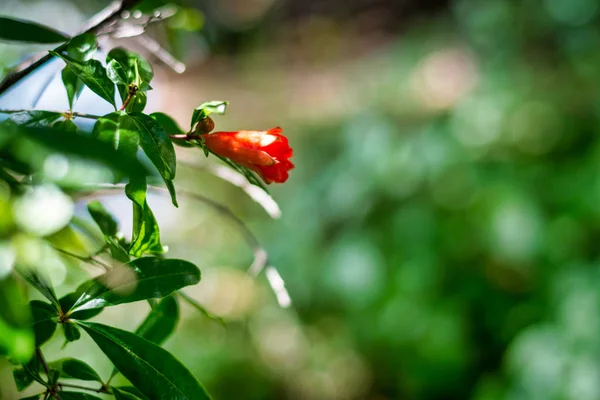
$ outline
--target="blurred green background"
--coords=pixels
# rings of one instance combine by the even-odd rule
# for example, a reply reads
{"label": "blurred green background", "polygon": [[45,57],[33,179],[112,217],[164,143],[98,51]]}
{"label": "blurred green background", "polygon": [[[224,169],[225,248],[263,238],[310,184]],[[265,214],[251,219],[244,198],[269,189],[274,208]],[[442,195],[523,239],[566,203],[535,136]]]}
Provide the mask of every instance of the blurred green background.
{"label": "blurred green background", "polygon": [[[255,283],[244,273],[253,256],[234,224],[204,204],[187,199],[177,211],[162,197],[150,198],[173,257],[186,257],[201,267],[204,281],[187,292],[229,322],[227,329],[182,304],[183,320],[165,346],[184,362],[217,399],[456,399],[495,400],[600,399],[600,142],[598,126],[600,115],[600,1],[594,0],[319,1],[286,0],[179,1],[180,11],[171,19],[148,31],[188,67],[180,76],[153,58],[157,76],[147,110],[171,113],[185,128],[194,107],[206,100],[230,100],[228,114],[216,117],[217,130],[266,129],[280,125],[291,141],[296,166],[286,184],[270,187],[283,212],[275,221],[239,189],[203,171],[181,166],[176,183],[226,204],[253,229],[285,281],[292,299],[292,308],[279,308],[262,275]],[[32,19],[72,33],[107,2],[3,1],[0,12]],[[59,351],[63,340],[58,333],[47,349],[48,358],[77,354],[107,376],[111,365],[87,337]],[[97,319],[130,329],[145,317],[146,303],[106,309]],[[123,232],[129,232],[130,211],[125,200],[106,196],[107,206],[123,219]],[[0,363],[0,398],[17,398],[8,365]],[[1,44],[0,57],[5,66],[20,60],[30,48]],[[199,150],[178,149],[180,160],[207,163]],[[74,271],[56,288],[60,296],[76,284],[82,273]],[[107,43],[138,48],[134,39]]]}

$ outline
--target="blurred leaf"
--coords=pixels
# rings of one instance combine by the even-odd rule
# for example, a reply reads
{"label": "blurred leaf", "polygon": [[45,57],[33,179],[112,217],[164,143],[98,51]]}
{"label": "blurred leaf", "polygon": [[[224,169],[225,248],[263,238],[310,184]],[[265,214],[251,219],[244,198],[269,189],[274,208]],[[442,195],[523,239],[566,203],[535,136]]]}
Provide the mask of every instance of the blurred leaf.
{"label": "blurred leaf", "polygon": [[106,70],[99,61],[93,59],[83,62],[74,59],[66,55],[58,53],[54,51],[50,51],[50,54],[62,58],[74,74],[87,86],[95,93],[107,101],[116,108],[114,97],[115,87],[113,82],[108,78]]}
{"label": "blurred leaf", "polygon": [[208,116],[212,113],[221,114],[221,115],[225,113],[228,101],[211,101],[203,103],[194,110],[191,121],[191,128],[194,129],[194,126],[201,120]]}
{"label": "blurred leaf", "polygon": [[53,369],[49,369],[48,374],[48,384],[49,386],[53,386],[57,383],[60,376],[60,371]]}
{"label": "blurred leaf", "polygon": [[55,293],[54,289],[51,284],[46,277],[43,277],[40,273],[30,269],[25,270],[21,269],[19,271],[21,275],[27,282],[41,293],[45,297],[49,300],[51,304],[55,307],[56,311],[60,310],[60,305]]}
{"label": "blurred leaf", "polygon": [[147,299],[164,297],[183,287],[196,284],[200,281],[200,270],[193,264],[184,260],[170,259],[165,259],[154,257],[144,257],[132,261],[127,265],[123,265],[107,272],[103,275],[81,285],[76,293],[80,293],[80,297],[70,310],[72,312],[133,302]]}
{"label": "blurred leaf", "polygon": [[76,102],[83,90],[85,86],[82,80],[73,72],[69,66],[65,66],[61,73],[61,78],[66,91],[69,105],[69,109],[72,110]]}
{"label": "blurred leaf", "polygon": [[162,128],[159,123],[149,116],[141,113],[133,113],[129,115],[137,125],[140,141],[140,146],[148,157],[154,164],[165,181],[170,193],[173,204],[177,207],[176,195],[171,181],[175,178],[176,168],[176,157],[173,145],[168,135]]}
{"label": "blurred leaf", "polygon": [[121,386],[117,388],[119,391],[124,392],[131,394],[140,399],[144,400],[148,400],[150,399],[146,396],[136,388],[132,386]]}
{"label": "blurred leaf", "polygon": [[26,398],[21,398],[18,400],[39,400],[44,394],[45,393],[41,393],[36,395],[25,397]]}
{"label": "blurred leaf", "polygon": [[228,165],[241,174],[252,184],[259,187],[265,191],[265,192],[269,193],[268,190],[262,180],[261,180],[249,169],[234,162],[234,161],[211,152],[211,153]]}
{"label": "blurred leaf", "polygon": [[80,339],[81,335],[81,334],[78,327],[73,323],[69,322],[66,322],[62,324],[64,331],[65,337],[68,342],[73,342]]}
{"label": "blurred leaf", "polygon": [[21,363],[29,360],[33,354],[34,348],[34,337],[30,327],[31,319],[31,313],[27,304],[26,298],[26,291],[12,275],[0,280],[0,349],[4,349],[5,353],[10,357]]}
{"label": "blurred leaf", "polygon": [[102,400],[102,399],[96,396],[90,394],[78,392],[65,391],[61,391],[60,394],[60,398],[63,400]]}
{"label": "blurred leaf", "polygon": [[88,211],[94,220],[101,230],[104,235],[109,236],[116,236],[118,233],[118,223],[110,213],[105,209],[103,205],[100,201],[95,200],[88,203]]}
{"label": "blurred leaf", "polygon": [[77,131],[77,126],[72,120],[68,119],[66,119],[57,122],[51,126],[55,129],[58,129],[67,132],[73,132],[73,133]]}
{"label": "blurred leaf", "polygon": [[33,376],[29,373],[23,368],[17,368],[13,370],[13,376],[18,392],[22,391],[28,387],[32,384],[34,380]]}
{"label": "blurred leaf", "polygon": [[[46,162],[49,157],[61,163],[67,160],[69,168],[66,174],[54,175],[50,169],[50,176],[56,176],[52,179],[62,185],[90,184],[90,170],[101,167],[126,176],[146,176],[147,170],[137,158],[120,150],[115,151],[112,146],[88,135],[63,131],[55,129],[39,128],[11,127],[4,125],[0,125],[0,137],[3,132],[9,135],[9,140],[4,143],[4,149],[19,161],[28,164],[35,171],[42,171],[47,170],[55,164]],[[74,167],[86,167],[87,175],[83,176],[79,175],[82,171]],[[3,151],[1,140],[0,141],[0,155]]]}
{"label": "blurred leaf", "polygon": [[93,58],[94,55],[98,48],[97,43],[97,38],[95,34],[89,33],[84,33],[70,39],[67,45],[66,51],[68,56],[75,60],[80,61],[87,61]]}
{"label": "blurred leaf", "polygon": [[128,198],[132,200],[133,206],[133,228],[131,246],[128,253],[135,257],[139,257],[146,253],[161,253],[164,251],[160,241],[160,232],[158,224],[146,200],[146,193],[147,187],[145,179],[133,179],[126,186],[125,191]]}
{"label": "blurred leaf", "polygon": [[33,318],[33,328],[35,335],[35,346],[39,347],[52,337],[56,329],[58,321],[58,314],[52,305],[38,300],[32,300],[30,303],[31,311]]}
{"label": "blurred leaf", "polygon": [[86,381],[95,381],[103,384],[102,380],[96,371],[86,363],[80,360],[72,358],[65,358],[49,363],[48,366],[61,371],[61,377],[81,380]]}
{"label": "blurred leaf", "polygon": [[[70,318],[80,320],[86,320],[94,317],[102,312],[103,308],[96,308],[80,311],[74,312],[70,314]],[[76,301],[80,298],[80,294],[73,292],[62,297],[59,301],[61,308],[65,313],[72,308]]]}
{"label": "blurred leaf", "polygon": [[124,82],[128,85],[133,83],[138,86],[139,90],[145,91],[150,89],[149,83],[150,83],[153,77],[153,70],[151,65],[140,55],[132,51],[121,48],[114,48],[107,55],[106,61],[108,64],[112,60],[116,60],[121,66],[125,73],[127,78]]}
{"label": "blurred leaf", "polygon": [[32,110],[12,114],[9,120],[14,122],[17,124],[25,126],[35,126],[40,127],[47,126],[51,124],[63,116],[61,113],[48,111],[36,110]]}
{"label": "blurred leaf", "polygon": [[69,39],[69,37],[49,27],[41,25],[37,23],[8,17],[0,17],[0,39],[15,41],[34,43],[56,43],[63,42]]}
{"label": "blurred leaf", "polygon": [[112,387],[112,394],[114,395],[115,399],[116,400],[136,400],[139,398],[137,397],[124,391],[122,391],[115,387]]}
{"label": "blurred leaf", "polygon": [[179,319],[179,306],[175,296],[171,295],[170,296],[163,298],[153,310],[151,310],[147,317],[138,328],[135,333],[144,338],[158,345],[161,345],[175,329]]}
{"label": "blurred leaf", "polygon": [[187,368],[168,352],[159,346],[132,333],[108,326],[99,324],[79,322],[81,325],[122,374],[137,388],[150,399],[211,399],[208,394]]}

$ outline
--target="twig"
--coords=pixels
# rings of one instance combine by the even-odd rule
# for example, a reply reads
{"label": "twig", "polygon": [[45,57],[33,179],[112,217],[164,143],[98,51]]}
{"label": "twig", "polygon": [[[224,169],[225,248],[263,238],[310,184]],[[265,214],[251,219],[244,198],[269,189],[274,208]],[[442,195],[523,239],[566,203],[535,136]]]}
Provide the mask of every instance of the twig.
{"label": "twig", "polygon": [[[80,30],[79,34],[88,33],[95,33],[100,30],[105,26],[113,23],[120,18],[121,13],[137,4],[140,0],[123,0],[119,1],[114,1],[108,6],[90,20],[90,22]],[[7,91],[11,87],[53,58],[53,56],[47,52],[33,56],[19,64],[15,67],[13,72],[7,75],[0,83],[0,95]],[[66,48],[66,44],[62,44],[54,50],[60,52]]]}
{"label": "twig", "polygon": [[177,294],[181,299],[185,301],[198,311],[207,317],[215,320],[219,322],[223,327],[228,328],[225,322],[222,318],[211,313],[207,310],[194,299],[190,297],[182,291],[178,291]]}
{"label": "twig", "polygon": [[[183,189],[178,189],[176,193],[210,205],[214,209],[235,223],[238,227],[246,243],[252,250],[254,254],[254,259],[248,270],[248,274],[255,279],[267,266],[271,273],[267,277],[268,282],[276,296],[280,306],[285,308],[291,306],[291,299],[283,283],[283,280],[274,266],[268,264],[268,255],[256,237],[243,221],[227,207],[216,201],[202,195]],[[89,185],[101,189],[112,190],[125,188],[125,184],[106,184],[102,185]],[[148,185],[148,190],[167,194],[169,193],[166,188]],[[93,195],[98,195],[97,190]]]}
{"label": "twig", "polygon": [[[92,119],[98,119],[102,117],[97,115],[92,114],[77,112],[71,112],[67,111],[67,112],[51,110],[43,110],[46,111],[53,112],[66,115],[70,115],[74,117],[78,117]],[[38,111],[36,110],[17,109],[15,110],[4,110],[0,109],[0,114],[11,114],[25,112],[34,111]]]}
{"label": "twig", "polygon": [[54,250],[55,250],[63,254],[79,260],[90,264],[99,266],[105,269],[105,270],[109,270],[113,268],[109,265],[97,259],[93,256],[81,256],[59,248],[54,246],[52,246]]}
{"label": "twig", "polygon": [[42,366],[47,376],[48,374],[49,376],[49,368],[42,353],[40,348],[38,347],[36,347],[36,355]]}

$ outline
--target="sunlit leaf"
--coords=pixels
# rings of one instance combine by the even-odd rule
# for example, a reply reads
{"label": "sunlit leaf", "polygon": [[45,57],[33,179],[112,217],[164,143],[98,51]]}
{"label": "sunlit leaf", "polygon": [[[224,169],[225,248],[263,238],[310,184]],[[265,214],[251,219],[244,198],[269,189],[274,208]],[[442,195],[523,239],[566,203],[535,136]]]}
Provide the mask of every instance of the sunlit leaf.
{"label": "sunlit leaf", "polygon": [[211,399],[207,392],[186,367],[171,354],[159,346],[132,333],[105,325],[85,322],[80,322],[81,325],[122,374],[137,388],[150,399],[154,400],[165,399],[188,399],[192,400]]}
{"label": "sunlit leaf", "polygon": [[132,200],[133,208],[133,217],[132,240],[129,252],[133,257],[139,257],[146,253],[161,253],[164,251],[160,240],[160,232],[159,227],[154,215],[147,202],[146,197],[147,186],[145,179],[132,179],[125,189],[127,197]]}
{"label": "sunlit leaf", "polygon": [[0,40],[5,40],[25,42],[36,43],[56,43],[63,42],[69,39],[69,37],[51,28],[31,21],[27,21],[8,17],[0,17]]}
{"label": "sunlit leaf", "polygon": [[52,51],[50,51],[51,54],[61,58],[78,78],[95,93],[107,101],[116,108],[114,97],[115,88],[114,84],[109,78],[105,69],[99,61],[91,59],[85,62],[79,61],[74,59],[69,56]]}
{"label": "sunlit leaf", "polygon": [[[69,311],[80,297],[80,293],[72,292],[62,297],[59,301],[61,308],[65,313]],[[69,318],[80,320],[86,320],[94,317],[102,312],[103,308],[95,308],[71,313]]]}
{"label": "sunlit leaf", "polygon": [[69,66],[65,66],[61,73],[61,78],[66,91],[69,105],[69,109],[72,110],[76,102],[83,90],[85,86],[82,80],[73,72]]}
{"label": "sunlit leaf", "polygon": [[23,126],[29,126],[40,127],[47,126],[51,124],[63,116],[61,113],[48,111],[36,110],[32,110],[12,114],[9,120]]}
{"label": "sunlit leaf", "polygon": [[175,178],[176,170],[176,157],[173,145],[168,135],[163,129],[159,123],[149,116],[141,113],[133,113],[129,116],[135,121],[139,135],[141,148],[156,167],[167,184],[174,205],[177,206],[176,196],[172,184],[168,183]]}
{"label": "sunlit leaf", "polygon": [[70,311],[73,312],[102,307],[110,306],[154,298],[164,297],[183,287],[196,284],[200,281],[200,270],[193,264],[184,260],[170,259],[165,259],[154,257],[144,257],[132,261],[127,265],[123,265],[107,272],[103,275],[81,285],[77,291],[81,295]]}
{"label": "sunlit leaf", "polygon": [[212,113],[220,114],[224,114],[226,110],[228,103],[227,101],[212,101],[203,103],[194,110],[192,115],[191,124],[192,130],[196,124],[201,120],[208,116]]}
{"label": "sunlit leaf", "polygon": [[132,51],[121,48],[113,48],[108,54],[105,61],[109,64],[111,60],[116,60],[121,66],[127,76],[126,83],[127,85],[132,83],[138,86],[140,90],[145,91],[150,89],[149,84],[153,77],[153,70],[151,65],[140,55]]}

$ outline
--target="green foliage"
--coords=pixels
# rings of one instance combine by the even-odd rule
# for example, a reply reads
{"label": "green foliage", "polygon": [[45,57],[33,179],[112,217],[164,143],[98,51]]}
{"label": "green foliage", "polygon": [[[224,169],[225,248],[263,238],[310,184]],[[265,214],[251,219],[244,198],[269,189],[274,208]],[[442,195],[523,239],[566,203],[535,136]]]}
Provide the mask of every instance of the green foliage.
{"label": "green foliage", "polygon": [[[224,114],[228,101],[207,101],[192,111],[190,132],[184,133],[171,117],[163,113],[144,114],[154,73],[151,64],[139,54],[123,48],[111,49],[106,58],[106,67],[95,58],[98,46],[95,28],[72,39],[38,24],[0,17],[0,39],[40,43],[64,42],[48,52],[66,62],[61,74],[69,109],[62,111],[32,110],[0,110],[9,117],[0,123],[0,264],[0,314],[0,355],[14,363],[13,376],[18,391],[26,390],[36,381],[45,392],[29,398],[73,400],[100,399],[87,393],[72,391],[69,387],[111,396],[119,400],[145,399],[209,399],[210,395],[185,366],[160,345],[175,332],[180,317],[178,298],[183,298],[207,316],[218,319],[178,290],[200,282],[201,272],[192,262],[164,257],[167,248],[161,244],[160,228],[147,200],[148,180],[161,176],[174,206],[178,207],[175,184],[177,161],[173,143],[207,152],[198,136],[192,134],[196,125],[211,114]],[[89,365],[77,357],[46,362],[42,349],[53,337],[59,326],[64,335],[63,351],[78,345],[65,346],[80,339],[84,330],[115,366],[115,371],[107,382]],[[99,200],[88,201],[89,222],[79,212],[78,202],[96,194],[99,189],[120,189],[133,204],[131,241],[123,237],[116,219]],[[87,320],[97,317],[105,308],[141,301],[147,301],[152,308],[134,333]],[[85,87],[112,105],[115,111],[103,116],[74,112],[73,108]],[[228,159],[222,159],[256,185],[262,185],[250,170]],[[84,264],[105,270],[91,279],[73,267]],[[58,298],[52,283],[65,278],[71,292]],[[133,386],[110,386],[116,371],[120,372]],[[67,379],[101,384],[98,389],[67,383]],[[96,119],[92,129],[77,122],[79,118]],[[115,86],[123,104],[117,111]],[[148,159],[146,164],[138,159],[138,154]]]}
{"label": "green foliage", "polygon": [[100,348],[115,365],[119,371],[145,395],[150,399],[180,398],[185,399],[209,399],[210,397],[205,390],[189,371],[176,359],[169,353],[157,345],[132,333],[101,324],[79,322],[83,329],[87,332]]}
{"label": "green foliage", "polygon": [[0,40],[5,40],[22,42],[41,43],[56,43],[63,42],[69,39],[69,37],[49,27],[38,24],[34,22],[4,17],[0,17]]}

